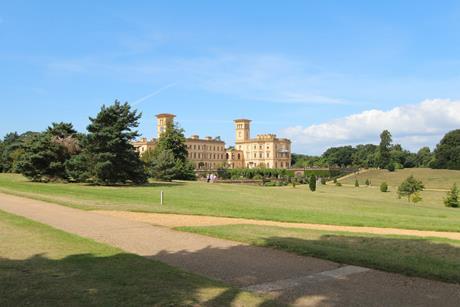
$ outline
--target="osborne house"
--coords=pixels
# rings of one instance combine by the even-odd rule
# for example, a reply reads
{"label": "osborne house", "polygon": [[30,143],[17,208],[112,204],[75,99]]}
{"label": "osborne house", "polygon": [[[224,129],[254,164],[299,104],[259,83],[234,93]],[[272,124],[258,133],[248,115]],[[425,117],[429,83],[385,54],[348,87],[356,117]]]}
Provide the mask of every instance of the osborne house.
{"label": "osborne house", "polygon": [[[193,135],[186,139],[189,160],[194,164],[197,170],[213,170],[221,167],[236,168],[253,168],[257,167],[276,168],[289,168],[291,161],[291,140],[283,138],[277,138],[275,134],[266,134],[258,135],[254,138],[250,138],[250,125],[251,121],[247,119],[239,119],[234,120],[236,133],[236,141],[234,146],[226,148],[225,143],[218,137],[209,137],[201,138],[197,135]],[[174,121],[175,115],[171,114],[156,114],[157,122],[157,138],[165,131],[167,126]],[[154,138],[150,140],[143,138],[133,143],[133,146],[140,155],[155,147],[157,140]]]}

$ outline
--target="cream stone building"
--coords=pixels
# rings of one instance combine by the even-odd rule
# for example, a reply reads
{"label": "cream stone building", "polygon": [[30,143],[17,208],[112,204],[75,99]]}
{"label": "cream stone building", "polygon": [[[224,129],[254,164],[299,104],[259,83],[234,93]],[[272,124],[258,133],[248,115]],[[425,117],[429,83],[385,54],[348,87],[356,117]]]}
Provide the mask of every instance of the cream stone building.
{"label": "cream stone building", "polygon": [[[291,162],[291,141],[284,138],[279,138],[274,134],[262,134],[258,135],[254,138],[250,138],[250,125],[251,121],[247,119],[238,119],[234,121],[235,125],[236,139],[234,150],[228,153],[233,155],[229,157],[229,167],[236,167],[241,164],[246,168],[262,167],[271,168],[290,168]],[[238,157],[243,158],[240,163]],[[230,163],[234,163],[234,166]]]}
{"label": "cream stone building", "polygon": [[[212,137],[208,136],[203,139],[196,135],[186,138],[186,144],[188,152],[188,158],[194,164],[196,169],[210,170],[214,170],[220,167],[241,168],[253,168],[257,167],[276,168],[289,168],[291,159],[291,143],[289,139],[277,138],[275,134],[266,134],[258,135],[252,139],[250,137],[250,120],[244,119],[234,120],[236,131],[236,142],[233,148],[225,149],[225,142],[218,137]],[[164,113],[156,115],[157,119],[157,138],[166,130],[167,125],[174,121],[175,115]],[[132,143],[135,149],[140,155],[144,154],[147,150],[152,149],[156,146],[157,140],[154,138],[150,140],[143,138]]]}

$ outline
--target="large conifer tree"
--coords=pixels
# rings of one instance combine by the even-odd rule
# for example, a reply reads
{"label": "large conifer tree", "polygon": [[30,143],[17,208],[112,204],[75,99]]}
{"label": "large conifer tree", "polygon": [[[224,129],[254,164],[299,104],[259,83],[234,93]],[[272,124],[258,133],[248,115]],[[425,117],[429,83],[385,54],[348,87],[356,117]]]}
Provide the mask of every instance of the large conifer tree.
{"label": "large conifer tree", "polygon": [[98,184],[114,184],[130,182],[138,184],[146,182],[147,178],[144,170],[144,166],[138,155],[135,151],[131,143],[139,134],[134,129],[138,127],[138,121],[141,116],[136,110],[131,112],[131,108],[127,102],[122,104],[116,100],[113,105],[106,107],[105,104],[95,118],[90,118],[91,124],[87,127],[88,133],[83,143],[83,152],[69,163],[68,167],[70,171],[77,180],[89,179]]}

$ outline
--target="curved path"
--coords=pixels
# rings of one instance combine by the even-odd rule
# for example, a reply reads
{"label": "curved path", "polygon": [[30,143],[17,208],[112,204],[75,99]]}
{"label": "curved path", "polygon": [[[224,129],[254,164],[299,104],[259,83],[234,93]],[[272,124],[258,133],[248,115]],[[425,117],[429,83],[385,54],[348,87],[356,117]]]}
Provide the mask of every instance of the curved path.
{"label": "curved path", "polygon": [[168,228],[114,216],[109,216],[15,196],[0,194],[0,209],[15,214],[46,224],[65,231],[118,247],[128,252],[150,257],[195,273],[217,279],[247,290],[271,294],[281,302],[305,306],[457,306],[460,301],[460,285],[410,277],[352,266],[342,266],[336,263],[309,257],[305,257],[267,248],[255,247],[235,242],[175,231]]}
{"label": "curved path", "polygon": [[183,226],[211,226],[220,225],[245,224],[271,226],[290,228],[296,228],[318,230],[351,232],[356,233],[365,233],[383,235],[403,235],[421,237],[434,237],[451,239],[456,240],[460,240],[460,232],[425,231],[391,228],[387,228],[352,226],[344,226],[302,223],[281,222],[262,220],[206,216],[194,215],[167,214],[157,213],[149,213],[118,211],[101,211],[92,211],[102,215],[126,218],[130,220],[144,222],[156,225],[173,228]]}

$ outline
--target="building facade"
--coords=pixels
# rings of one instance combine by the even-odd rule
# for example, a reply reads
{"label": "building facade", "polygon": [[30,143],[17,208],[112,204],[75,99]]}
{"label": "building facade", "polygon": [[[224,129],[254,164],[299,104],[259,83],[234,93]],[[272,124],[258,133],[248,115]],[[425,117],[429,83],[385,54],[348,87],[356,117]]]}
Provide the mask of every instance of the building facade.
{"label": "building facade", "polygon": [[[238,168],[253,168],[257,167],[276,168],[289,168],[291,160],[291,143],[289,139],[277,138],[275,134],[263,134],[251,139],[250,134],[250,125],[251,121],[246,119],[239,119],[234,121],[236,131],[236,141],[234,147],[226,149],[225,142],[218,137],[212,137],[208,136],[203,139],[196,135],[186,138],[186,143],[189,160],[195,165],[195,169],[200,170],[214,170],[221,167]],[[156,115],[157,121],[157,137],[159,138],[169,124],[174,122],[175,115],[164,113]],[[156,148],[157,139],[154,138],[150,140],[143,138],[132,143],[135,149],[140,155],[144,154],[147,150]]]}
{"label": "building facade", "polygon": [[251,121],[247,119],[238,119],[234,121],[235,125],[236,138],[234,153],[237,154],[241,154],[243,167],[246,168],[262,167],[271,168],[290,168],[291,162],[291,142],[289,139],[279,138],[274,134],[262,134],[258,135],[254,138],[250,138],[250,125]]}

